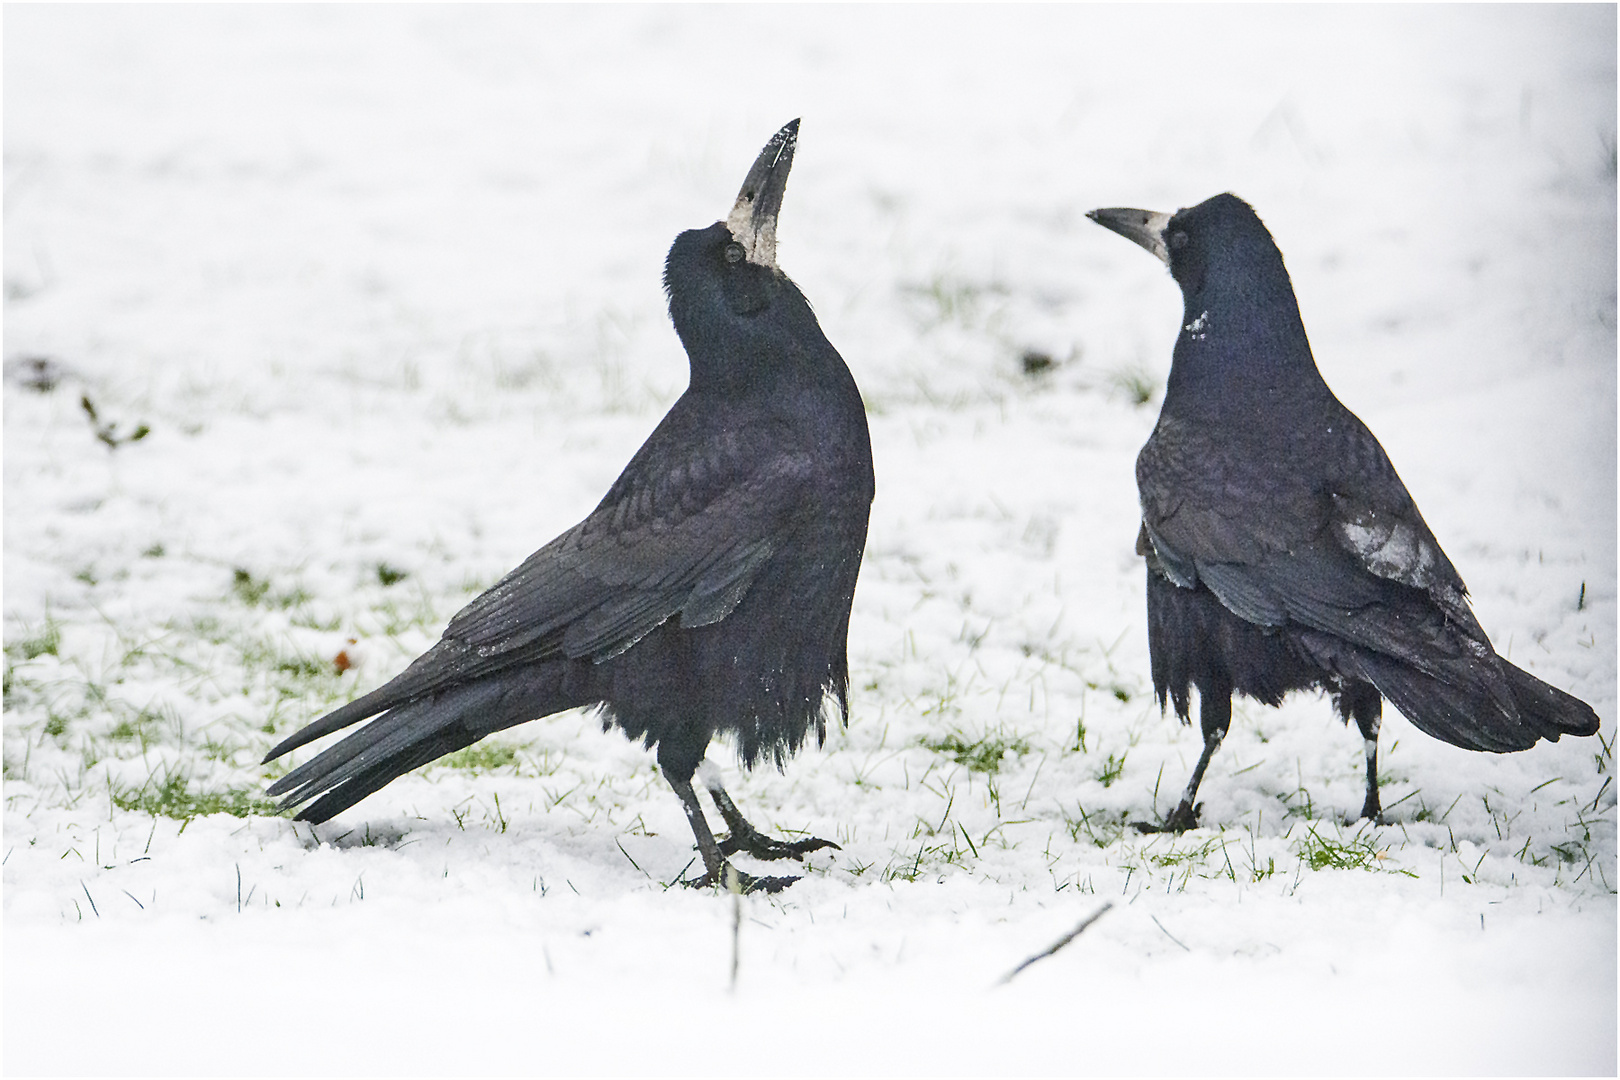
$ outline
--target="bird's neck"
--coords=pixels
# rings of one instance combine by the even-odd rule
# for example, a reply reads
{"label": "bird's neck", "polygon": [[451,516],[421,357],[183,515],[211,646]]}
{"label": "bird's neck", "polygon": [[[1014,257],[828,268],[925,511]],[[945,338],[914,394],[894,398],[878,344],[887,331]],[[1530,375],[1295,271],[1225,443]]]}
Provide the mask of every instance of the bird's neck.
{"label": "bird's neck", "polygon": [[1276,416],[1269,410],[1295,406],[1329,392],[1317,369],[1290,288],[1285,297],[1244,297],[1242,302],[1222,302],[1223,297],[1188,297],[1182,327],[1176,342],[1164,408],[1177,413],[1211,412],[1230,417],[1247,417],[1252,421]]}

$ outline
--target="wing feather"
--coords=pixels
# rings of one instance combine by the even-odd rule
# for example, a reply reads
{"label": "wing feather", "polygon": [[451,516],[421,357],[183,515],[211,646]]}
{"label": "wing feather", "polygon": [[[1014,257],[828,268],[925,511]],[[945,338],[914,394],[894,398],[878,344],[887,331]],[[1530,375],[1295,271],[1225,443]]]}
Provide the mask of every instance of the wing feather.
{"label": "wing feather", "polygon": [[[785,451],[752,455],[734,439],[732,453],[707,457],[701,470],[676,467],[650,482],[626,484],[620,498],[609,497],[589,518],[539,551],[452,619],[444,636],[466,643],[487,658],[520,651],[525,662],[552,655],[600,661],[619,654],[673,615],[682,614],[684,625],[704,625],[720,620],[738,604],[758,572],[787,539],[805,508],[813,465],[809,453]],[[697,621],[683,616],[689,605]]]}
{"label": "wing feather", "polygon": [[1401,659],[1440,678],[1442,669],[1495,656],[1468,605],[1462,579],[1439,546],[1375,437],[1351,414],[1343,409],[1325,429],[1322,443],[1291,455],[1259,454],[1186,420],[1164,418],[1137,461],[1146,535],[1161,570],[1178,585],[1204,583],[1236,615],[1259,626],[1298,624]]}

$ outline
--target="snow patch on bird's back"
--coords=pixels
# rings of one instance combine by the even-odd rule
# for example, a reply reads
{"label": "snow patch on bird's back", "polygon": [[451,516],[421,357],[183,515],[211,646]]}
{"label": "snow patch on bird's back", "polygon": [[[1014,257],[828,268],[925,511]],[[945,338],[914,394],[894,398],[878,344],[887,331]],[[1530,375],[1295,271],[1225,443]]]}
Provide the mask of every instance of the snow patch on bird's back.
{"label": "snow patch on bird's back", "polygon": [[1357,519],[1338,522],[1338,532],[1343,542],[1367,569],[1378,576],[1427,588],[1433,576],[1432,571],[1436,560],[1434,548],[1422,540],[1410,525],[1399,521],[1388,524],[1378,520],[1377,511],[1368,511]]}

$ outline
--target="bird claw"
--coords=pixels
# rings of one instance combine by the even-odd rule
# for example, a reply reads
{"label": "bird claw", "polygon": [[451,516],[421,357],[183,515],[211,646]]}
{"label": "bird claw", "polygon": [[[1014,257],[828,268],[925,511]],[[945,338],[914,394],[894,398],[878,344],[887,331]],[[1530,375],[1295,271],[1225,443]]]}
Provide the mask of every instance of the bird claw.
{"label": "bird claw", "polygon": [[723,864],[719,873],[708,873],[697,879],[681,878],[679,883],[689,888],[719,888],[723,891],[734,891],[744,894],[760,892],[776,894],[800,879],[796,877],[757,877],[736,869],[728,864]]}
{"label": "bird claw", "polygon": [[802,862],[805,854],[826,848],[841,850],[840,846],[830,841],[814,837],[792,842],[781,840],[753,830],[741,832],[735,831],[717,841],[722,855],[727,856],[742,852],[762,860],[775,860],[790,858]]}
{"label": "bird claw", "polygon": [[1194,807],[1183,801],[1172,814],[1161,823],[1133,822],[1132,827],[1143,833],[1172,833],[1179,834],[1198,827],[1198,816],[1203,804]]}

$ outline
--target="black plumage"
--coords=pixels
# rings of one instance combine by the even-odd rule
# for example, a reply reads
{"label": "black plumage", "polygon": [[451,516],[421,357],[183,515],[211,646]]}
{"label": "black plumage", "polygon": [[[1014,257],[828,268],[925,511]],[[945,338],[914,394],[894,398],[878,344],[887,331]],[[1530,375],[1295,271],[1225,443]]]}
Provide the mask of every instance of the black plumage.
{"label": "black plumage", "polygon": [[[440,642],[389,683],[327,715],[276,746],[265,760],[367,718],[372,722],[278,780],[269,790],[289,807],[314,800],[297,817],[322,822],[402,774],[500,730],[568,708],[597,705],[607,723],[655,748],[661,771],[682,800],[707,871],[695,884],[722,884],[731,873],[744,888],[778,889],[794,878],[753,878],[732,869],[724,857],[739,850],[773,860],[836,845],[815,838],[789,843],[760,834],[741,816],[703,756],[715,735],[731,737],[747,767],[765,759],[780,766],[811,735],[824,738],[827,699],[847,718],[847,630],[875,485],[864,406],[852,376],[796,286],[775,265],[775,225],[796,144],[797,119],[775,135],[755,162],[727,221],[679,235],[667,256],[664,279],[672,322],[690,360],[690,384],[589,516],[536,553],[452,618]],[[691,782],[699,774],[731,832],[718,843],[711,834]]]}
{"label": "black plumage", "polygon": [[1179,831],[1197,824],[1196,795],[1206,767],[1229,727],[1234,691],[1275,706],[1289,691],[1314,688],[1330,693],[1342,718],[1355,720],[1365,740],[1367,783],[1362,817],[1380,815],[1376,762],[1382,698],[1387,698],[1421,731],[1462,748],[1495,752],[1523,751],[1543,739],[1596,734],[1600,722],[1591,708],[1497,656],[1467,603],[1465,584],[1431,533],[1375,436],[1329,390],[1315,365],[1281,253],[1250,205],[1226,193],[1172,215],[1135,209],[1100,209],[1087,215],[1165,260],[1184,295],[1184,314],[1158,425],[1138,456],[1136,471],[1143,516],[1136,549],[1146,559],[1150,661],[1157,698],[1189,720],[1189,686],[1198,688],[1204,749],[1182,801],[1160,828]]}

